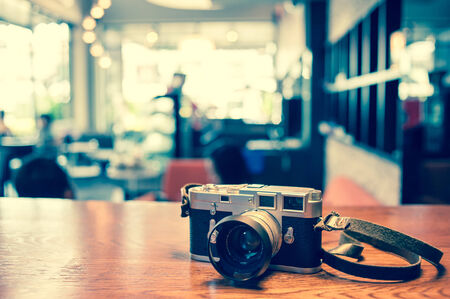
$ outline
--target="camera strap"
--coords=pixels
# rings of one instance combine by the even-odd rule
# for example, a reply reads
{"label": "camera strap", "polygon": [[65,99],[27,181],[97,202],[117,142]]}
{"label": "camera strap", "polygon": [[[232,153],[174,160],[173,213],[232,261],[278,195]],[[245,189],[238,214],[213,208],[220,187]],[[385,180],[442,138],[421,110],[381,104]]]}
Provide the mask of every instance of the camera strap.
{"label": "camera strap", "polygon": [[[348,217],[341,217],[338,213],[332,212],[318,223],[315,227],[316,230],[332,231],[337,230],[343,231],[340,238],[340,246],[328,251],[322,249],[323,257],[323,262],[336,269],[345,273],[365,278],[385,280],[408,280],[416,278],[420,275],[421,256],[434,265],[438,265],[443,254],[440,250],[424,242],[383,226],[362,220]],[[360,257],[363,247],[359,241],[367,243],[381,250],[393,253],[404,258],[410,264],[405,266],[384,266],[368,265],[350,261],[339,256],[346,256],[356,258]]]}
{"label": "camera strap", "polygon": [[192,184],[187,184],[182,187],[181,190],[181,217],[188,217],[190,212],[189,192],[189,189],[193,187],[201,186],[203,185],[199,184],[191,183]]}

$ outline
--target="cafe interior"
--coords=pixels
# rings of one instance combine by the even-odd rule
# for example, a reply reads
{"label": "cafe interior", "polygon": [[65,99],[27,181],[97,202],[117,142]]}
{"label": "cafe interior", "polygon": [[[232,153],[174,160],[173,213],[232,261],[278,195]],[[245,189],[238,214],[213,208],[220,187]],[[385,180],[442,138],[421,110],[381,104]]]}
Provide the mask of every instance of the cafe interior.
{"label": "cafe interior", "polygon": [[[212,184],[258,184],[307,187],[323,190],[325,206],[396,206],[408,204],[450,204],[450,2],[446,0],[369,0],[239,0],[0,0],[0,108],[2,112],[0,148],[0,190],[3,197],[52,197],[114,202],[126,205],[130,202],[180,201],[180,188],[187,183]],[[53,179],[45,163],[30,163],[40,158],[52,163],[68,181]],[[55,193],[48,191],[65,184],[71,192]]]}

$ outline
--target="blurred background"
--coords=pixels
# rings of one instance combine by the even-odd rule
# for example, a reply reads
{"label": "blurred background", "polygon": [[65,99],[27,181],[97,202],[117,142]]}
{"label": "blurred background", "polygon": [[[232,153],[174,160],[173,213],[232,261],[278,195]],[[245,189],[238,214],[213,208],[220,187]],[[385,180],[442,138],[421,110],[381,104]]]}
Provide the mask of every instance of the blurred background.
{"label": "blurred background", "polygon": [[256,183],[314,187],[325,191],[325,205],[394,205],[414,203],[450,203],[450,1],[443,0],[167,0],[0,0],[0,109],[3,115],[0,125],[0,196],[18,196],[15,180],[20,168],[33,156],[43,156],[57,163],[70,178],[75,198],[81,200],[179,200],[179,189],[183,183]]}

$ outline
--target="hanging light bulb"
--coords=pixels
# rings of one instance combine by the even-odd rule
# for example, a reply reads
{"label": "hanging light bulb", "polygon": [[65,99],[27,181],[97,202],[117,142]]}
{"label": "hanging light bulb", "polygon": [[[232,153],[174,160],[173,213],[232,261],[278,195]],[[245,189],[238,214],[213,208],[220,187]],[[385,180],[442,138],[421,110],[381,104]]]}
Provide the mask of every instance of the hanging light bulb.
{"label": "hanging light bulb", "polygon": [[239,37],[238,33],[234,30],[230,30],[226,33],[226,37],[228,41],[233,43],[237,41]]}
{"label": "hanging light bulb", "polygon": [[157,32],[153,31],[149,32],[146,36],[147,41],[151,44],[155,43],[158,39],[159,37]]}
{"label": "hanging light bulb", "polygon": [[98,0],[98,5],[102,8],[106,10],[107,9],[111,6],[112,2],[111,4],[111,0]]}
{"label": "hanging light bulb", "polygon": [[92,30],[96,27],[96,23],[95,19],[90,16],[86,16],[83,20],[82,25],[83,29],[88,30]]}
{"label": "hanging light bulb", "polygon": [[111,58],[107,55],[106,55],[104,56],[103,56],[99,59],[98,64],[101,68],[106,69],[110,67],[111,67],[112,62]]}
{"label": "hanging light bulb", "polygon": [[104,49],[102,45],[101,44],[97,42],[97,43],[92,44],[90,48],[90,52],[93,57],[99,57],[104,54]]}
{"label": "hanging light bulb", "polygon": [[102,18],[104,15],[104,9],[101,7],[97,5],[95,5],[91,8],[90,13],[93,18],[98,19]]}
{"label": "hanging light bulb", "polygon": [[84,33],[83,31],[82,39],[85,43],[90,44],[92,44],[96,39],[96,34],[92,31],[85,31]]}

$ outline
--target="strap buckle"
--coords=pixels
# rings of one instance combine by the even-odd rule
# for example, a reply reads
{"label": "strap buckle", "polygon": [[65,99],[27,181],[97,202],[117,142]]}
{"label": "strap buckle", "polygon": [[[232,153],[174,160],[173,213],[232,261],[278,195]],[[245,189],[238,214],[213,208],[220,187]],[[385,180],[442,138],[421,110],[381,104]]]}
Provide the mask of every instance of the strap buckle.
{"label": "strap buckle", "polygon": [[328,231],[339,230],[343,230],[347,229],[350,224],[349,222],[350,218],[348,217],[340,217],[340,215],[336,212],[332,211],[332,212],[320,220],[314,227],[315,230],[323,230]]}

